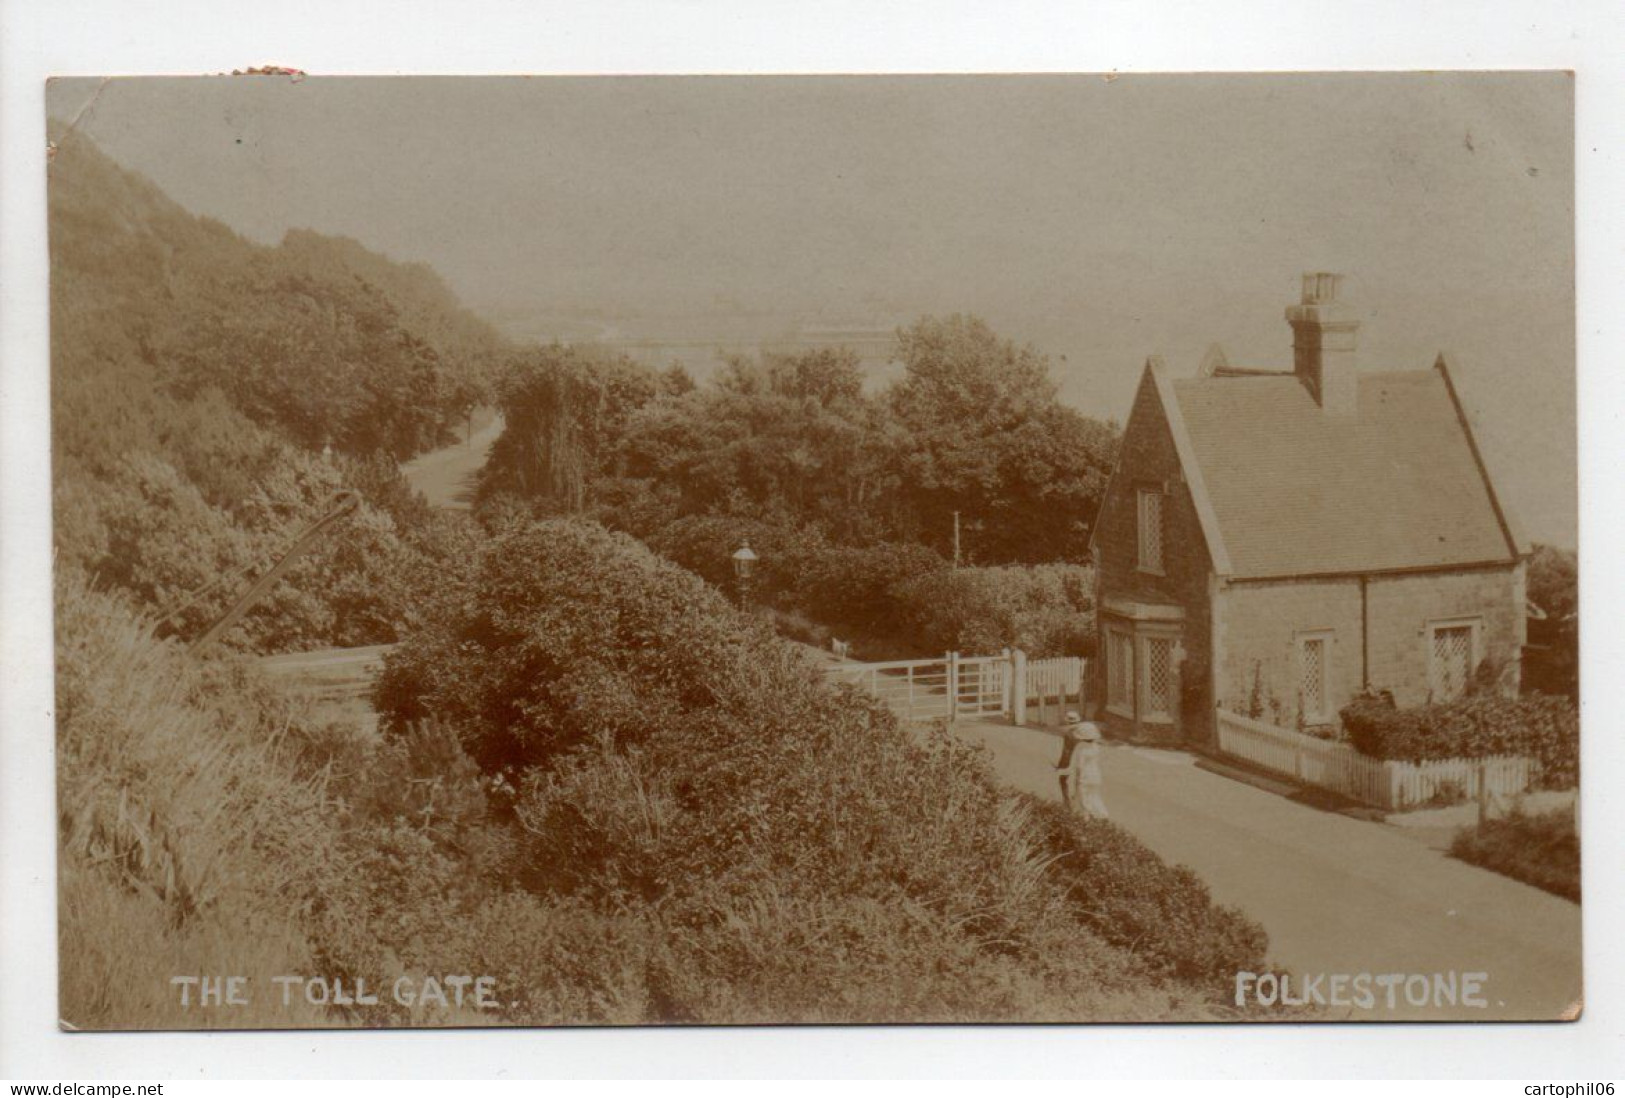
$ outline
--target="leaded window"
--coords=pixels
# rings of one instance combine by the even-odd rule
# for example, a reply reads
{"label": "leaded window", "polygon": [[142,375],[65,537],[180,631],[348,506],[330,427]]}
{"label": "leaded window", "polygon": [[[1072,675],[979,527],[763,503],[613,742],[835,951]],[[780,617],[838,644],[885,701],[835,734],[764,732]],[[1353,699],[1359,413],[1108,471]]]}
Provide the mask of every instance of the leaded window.
{"label": "leaded window", "polygon": [[1174,677],[1173,655],[1174,638],[1151,636],[1145,638],[1145,717],[1152,719],[1167,719],[1173,711]]}
{"label": "leaded window", "polygon": [[1138,565],[1141,570],[1160,573],[1164,570],[1163,535],[1163,494],[1154,488],[1141,488],[1138,492]]}
{"label": "leaded window", "polygon": [[1133,658],[1133,639],[1130,634],[1115,629],[1108,631],[1107,675],[1108,685],[1108,705],[1126,713],[1131,713],[1133,708],[1132,693],[1134,677]]}
{"label": "leaded window", "polygon": [[1299,689],[1301,713],[1306,723],[1323,723],[1328,720],[1328,708],[1329,638],[1324,635],[1303,636],[1299,640]]}
{"label": "leaded window", "polygon": [[1435,700],[1452,700],[1465,694],[1474,664],[1474,642],[1475,624],[1468,622],[1434,626],[1431,630],[1431,680]]}

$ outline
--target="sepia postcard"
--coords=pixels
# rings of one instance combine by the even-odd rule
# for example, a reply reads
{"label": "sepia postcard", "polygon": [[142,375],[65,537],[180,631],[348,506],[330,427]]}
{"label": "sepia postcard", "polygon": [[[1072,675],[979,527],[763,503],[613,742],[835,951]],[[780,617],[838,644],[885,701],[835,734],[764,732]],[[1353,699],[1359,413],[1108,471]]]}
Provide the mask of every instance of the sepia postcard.
{"label": "sepia postcard", "polygon": [[1566,72],[762,77],[329,77],[268,68],[218,77],[57,78],[47,86],[55,593],[60,1025],[76,1030],[931,1023],[1561,1021],[1581,1015],[1573,75]]}

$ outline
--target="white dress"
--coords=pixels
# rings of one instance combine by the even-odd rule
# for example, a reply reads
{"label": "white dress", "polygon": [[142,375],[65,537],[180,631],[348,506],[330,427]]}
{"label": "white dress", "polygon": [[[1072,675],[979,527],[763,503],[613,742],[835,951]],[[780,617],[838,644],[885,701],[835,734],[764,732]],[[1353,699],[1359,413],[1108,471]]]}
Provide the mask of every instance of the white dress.
{"label": "white dress", "polygon": [[1104,819],[1109,817],[1102,797],[1101,746],[1099,739],[1079,739],[1074,743],[1068,766],[1058,768],[1058,773],[1067,777],[1069,790],[1068,799],[1072,808],[1088,816]]}

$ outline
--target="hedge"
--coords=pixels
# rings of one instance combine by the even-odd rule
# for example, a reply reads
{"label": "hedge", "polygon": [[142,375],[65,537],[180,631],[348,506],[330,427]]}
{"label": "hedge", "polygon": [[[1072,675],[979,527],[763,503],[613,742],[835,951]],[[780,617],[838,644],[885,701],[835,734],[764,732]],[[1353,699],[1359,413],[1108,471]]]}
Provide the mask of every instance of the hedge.
{"label": "hedge", "polygon": [[1472,695],[1455,701],[1400,709],[1384,698],[1367,696],[1356,699],[1340,712],[1349,742],[1362,754],[1376,758],[1415,762],[1446,758],[1518,755],[1535,758],[1541,766],[1539,785],[1543,788],[1572,788],[1578,784],[1579,723],[1577,710],[1569,698],[1547,695],[1530,695],[1515,699],[1492,695]]}
{"label": "hedge", "polygon": [[1579,903],[1581,899],[1580,847],[1575,815],[1572,809],[1561,809],[1531,816],[1516,812],[1502,819],[1492,819],[1474,827],[1465,828],[1457,834],[1450,848],[1451,856],[1494,871]]}
{"label": "hedge", "polygon": [[1130,948],[1164,975],[1209,986],[1220,984],[1238,972],[1261,968],[1267,951],[1267,936],[1262,927],[1237,909],[1214,904],[1206,885],[1187,867],[1168,865],[1131,834],[1112,822],[1081,816],[1060,803],[1026,796],[1048,856],[1053,857],[1070,903],[1089,927],[1112,944]]}
{"label": "hedge", "polygon": [[914,644],[923,651],[985,654],[1018,647],[1032,657],[1092,654],[1094,640],[1093,569],[1082,565],[1051,564],[945,569],[905,579],[890,591],[904,616]]}
{"label": "hedge", "polygon": [[736,516],[707,515],[682,517],[650,535],[646,542],[655,552],[693,572],[731,595],[737,590],[731,555],[746,538],[759,558],[752,587],[755,602],[802,614],[847,639],[891,641],[911,610],[899,593],[910,580],[946,572],[949,564],[934,551],[919,544],[881,541],[863,545],[832,544],[815,527],[787,525]]}

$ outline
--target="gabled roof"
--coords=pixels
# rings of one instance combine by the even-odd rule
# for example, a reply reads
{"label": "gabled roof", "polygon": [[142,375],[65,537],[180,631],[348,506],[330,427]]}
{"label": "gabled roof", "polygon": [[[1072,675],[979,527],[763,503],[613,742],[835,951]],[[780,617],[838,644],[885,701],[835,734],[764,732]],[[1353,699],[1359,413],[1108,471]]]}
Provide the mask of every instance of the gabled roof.
{"label": "gabled roof", "polygon": [[1240,579],[1408,570],[1512,562],[1528,550],[1497,496],[1441,359],[1432,370],[1359,374],[1357,412],[1351,416],[1328,416],[1296,375],[1228,372],[1209,377],[1172,379],[1151,367],[1217,572]]}

